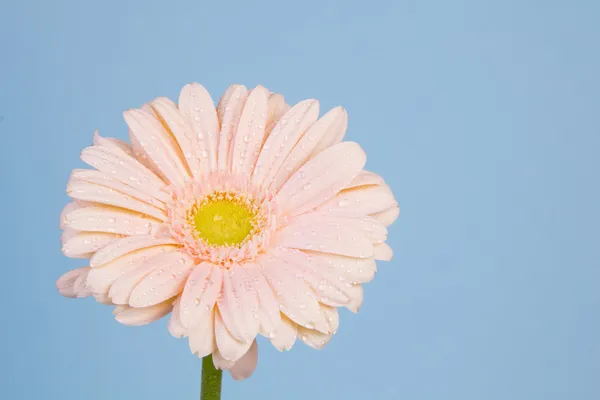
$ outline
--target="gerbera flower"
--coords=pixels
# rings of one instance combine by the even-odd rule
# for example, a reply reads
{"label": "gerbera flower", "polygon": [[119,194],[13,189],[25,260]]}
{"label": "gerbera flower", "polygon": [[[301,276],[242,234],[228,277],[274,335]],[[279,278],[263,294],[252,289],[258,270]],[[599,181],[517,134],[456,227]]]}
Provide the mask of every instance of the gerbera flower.
{"label": "gerbera flower", "polygon": [[99,302],[115,305],[116,320],[127,325],[145,325],[170,313],[169,330],[175,337],[188,337],[192,353],[202,357],[212,354],[216,368],[229,369],[236,380],[250,376],[257,362],[256,335],[265,335],[278,350],[290,350],[297,338],[315,349],[325,345],[338,328],[338,306],[357,312],[363,300],[362,284],[371,280],[376,272],[375,260],[390,260],[393,253],[386,243],[387,227],[400,213],[391,191],[380,176],[363,170],[366,158],[358,143],[342,142],[347,126],[347,113],[338,106],[319,119],[319,102],[307,99],[290,108],[282,97],[260,86],[250,91],[240,84],[229,87],[216,109],[208,92],[199,83],[184,86],[178,104],[161,97],[140,108],[124,112],[132,144],[95,135],[94,145],[83,150],[81,158],[95,169],[74,169],[66,191],[74,201],[65,207],[61,217],[63,253],[72,258],[90,258],[89,266],[65,273],[56,283],[61,294],[70,297],[94,296]]}

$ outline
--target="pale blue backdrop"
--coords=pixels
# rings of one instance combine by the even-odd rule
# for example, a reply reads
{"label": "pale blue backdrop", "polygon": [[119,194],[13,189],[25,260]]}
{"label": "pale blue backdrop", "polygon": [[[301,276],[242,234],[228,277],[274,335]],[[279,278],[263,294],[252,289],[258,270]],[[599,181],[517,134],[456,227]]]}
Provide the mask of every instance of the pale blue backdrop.
{"label": "pale blue backdrop", "polygon": [[224,400],[240,399],[589,400],[600,399],[600,192],[598,175],[600,164],[600,1],[371,0],[367,1],[118,1],[14,0],[0,5],[0,90],[1,262],[0,399],[120,400],[198,399],[200,362],[188,353],[187,342],[170,337],[164,321],[139,329],[116,324],[109,309],[91,301],[60,298],[54,287],[55,278],[84,262],[62,257],[59,246],[58,214],[67,200],[64,190],[71,168],[84,166],[77,156],[90,142],[95,129],[108,136],[127,137],[121,112],[163,94],[175,98],[184,83],[199,81],[218,97],[230,83],[261,84],[286,95],[292,103],[311,96],[320,99],[324,110],[342,103],[351,116],[348,138],[360,142],[368,153],[368,168],[385,176],[401,204],[402,215],[390,231],[390,242],[397,254],[393,262],[381,265],[376,279],[366,287],[365,304],[358,316],[343,312],[340,332],[323,352],[300,345],[282,355],[263,341],[256,375],[242,383],[224,380]]}

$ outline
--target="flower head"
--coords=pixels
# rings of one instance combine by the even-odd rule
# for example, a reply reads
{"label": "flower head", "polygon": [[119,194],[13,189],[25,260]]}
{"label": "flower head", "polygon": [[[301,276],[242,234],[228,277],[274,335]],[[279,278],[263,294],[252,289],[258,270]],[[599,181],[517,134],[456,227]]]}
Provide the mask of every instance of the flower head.
{"label": "flower head", "polygon": [[175,337],[188,337],[191,351],[201,357],[212,354],[216,368],[229,369],[236,380],[250,376],[257,363],[256,335],[265,335],[278,350],[289,350],[298,338],[315,349],[324,346],[338,329],[338,306],[357,312],[363,300],[361,284],[370,281],[376,272],[375,260],[390,260],[393,253],[386,243],[388,226],[397,218],[399,209],[390,189],[378,175],[363,170],[367,158],[358,144],[342,141],[347,127],[347,113],[338,106],[319,119],[318,101],[307,100],[290,107],[279,94],[273,94],[261,86],[249,91],[241,85],[230,86],[215,109],[209,94],[200,84],[185,85],[177,104],[165,98],[156,99],[140,109],[126,111],[124,115],[129,128],[131,144],[95,134],[94,145],[82,151],[82,160],[94,168],[74,170],[66,190],[74,201],[66,206],[61,216],[63,254],[73,258],[90,258],[89,266],[68,272],[57,281],[59,292],[68,297],[94,296],[101,303],[115,305],[116,320],[127,325],[145,325],[170,313],[169,330]]}

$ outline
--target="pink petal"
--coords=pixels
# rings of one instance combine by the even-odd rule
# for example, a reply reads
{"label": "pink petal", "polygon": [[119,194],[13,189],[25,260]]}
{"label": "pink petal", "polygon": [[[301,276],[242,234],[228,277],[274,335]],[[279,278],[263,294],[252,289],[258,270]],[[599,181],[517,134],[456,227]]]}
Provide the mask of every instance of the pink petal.
{"label": "pink petal", "polygon": [[217,156],[219,136],[219,122],[212,98],[206,89],[201,85],[197,83],[193,83],[185,86],[180,93],[179,102],[179,110],[192,128],[192,147],[195,158],[199,160],[198,170],[192,165],[190,165],[195,176],[201,173],[205,173],[216,170],[217,166]]}
{"label": "pink petal", "polygon": [[184,184],[185,180],[190,178],[181,150],[171,133],[167,131],[152,109],[148,107],[147,111],[136,109],[128,110],[123,114],[130,131],[132,138],[132,143],[139,144],[139,149],[142,153],[137,156],[138,160],[145,160],[150,161],[150,165],[154,167],[159,171],[161,175],[166,177],[169,182],[175,185],[180,186]]}
{"label": "pink petal", "polygon": [[351,301],[346,307],[351,311],[355,313],[358,313],[359,309],[362,305],[363,301],[363,289],[361,285],[354,285],[352,286],[355,290],[356,288],[356,293]]}
{"label": "pink petal", "polygon": [[215,367],[216,368],[220,370],[228,370],[235,365],[236,361],[234,361],[226,360],[220,353],[218,349],[214,349],[216,350],[212,353],[212,357],[213,363]]}
{"label": "pink petal", "polygon": [[164,97],[160,97],[150,102],[149,107],[144,107],[148,112],[152,111],[161,121],[172,136],[179,147],[179,154],[184,166],[195,175],[199,170],[199,161],[195,154],[194,144],[197,142],[193,131],[187,119],[180,112],[174,102]]}
{"label": "pink petal", "polygon": [[164,211],[166,209],[164,201],[166,198],[166,194],[161,193],[161,200],[145,193],[129,185],[118,180],[103,172],[97,170],[79,169],[74,169],[71,175],[71,179],[90,183],[109,188],[142,201]]}
{"label": "pink petal", "polygon": [[386,226],[391,225],[398,217],[400,213],[400,210],[397,203],[394,201],[393,205],[389,208],[383,211],[376,213],[372,214],[372,217],[376,219]]}
{"label": "pink petal", "polygon": [[133,150],[129,144],[121,140],[114,138],[105,138],[100,136],[97,131],[94,133],[93,144],[102,147],[111,148],[123,152],[128,155],[133,157]]}
{"label": "pink petal", "polygon": [[259,86],[251,91],[246,100],[239,122],[233,143],[233,153],[231,166],[233,174],[250,175],[253,170],[260,152],[265,134],[265,129],[267,113],[268,90],[261,86]]}
{"label": "pink petal", "polygon": [[382,177],[374,173],[369,171],[363,170],[360,174],[356,176],[354,180],[345,188],[348,189],[364,186],[373,185],[381,185],[385,183]]}
{"label": "pink petal", "polygon": [[331,110],[311,126],[300,139],[284,162],[281,168],[277,174],[273,183],[272,188],[278,190],[290,177],[302,165],[308,160],[315,149],[322,139],[333,132],[337,134],[338,127],[342,125],[342,120],[347,120],[347,114],[340,106]]}
{"label": "pink petal", "polygon": [[322,137],[313,151],[312,154],[315,155],[328,148],[342,141],[348,126],[348,116],[346,111],[343,108],[339,107],[334,109],[339,116],[336,117],[335,123],[330,126]]}
{"label": "pink petal", "polygon": [[393,205],[394,199],[393,195],[387,186],[378,185],[364,186],[343,191],[336,196],[320,206],[317,210],[341,215],[356,216],[364,216],[382,211]]}
{"label": "pink petal", "polygon": [[262,334],[267,337],[270,337],[275,331],[281,323],[280,305],[272,289],[259,269],[261,267],[255,264],[251,265],[248,264],[244,266],[249,275],[252,279],[252,284],[256,291],[259,304],[259,328]]}
{"label": "pink petal", "polygon": [[[133,252],[127,254],[101,266],[92,268],[87,278],[87,284],[95,293],[108,293],[115,281],[126,274],[142,266],[147,267],[146,263],[154,257],[167,251],[172,251],[176,248],[172,246],[158,246],[150,248],[143,249]],[[116,305],[121,302],[115,301]]]}
{"label": "pink petal", "polygon": [[119,192],[112,188],[80,180],[76,178],[72,178],[67,185],[67,194],[73,199],[105,204],[111,206],[118,207],[148,215],[162,221],[166,220],[166,215],[164,211],[138,199],[132,197],[126,194]]}
{"label": "pink petal", "polygon": [[384,242],[385,243],[380,243],[375,245],[374,248],[374,259],[376,260],[389,261],[393,258],[393,251],[390,246],[386,243]]}
{"label": "pink petal", "polygon": [[67,215],[76,210],[86,207],[92,206],[94,203],[90,203],[78,201],[74,201],[67,204],[62,210],[60,214],[60,218],[59,225],[60,229],[75,231],[67,227],[68,222],[67,219]]}
{"label": "pink petal", "polygon": [[[114,304],[128,304],[133,289],[148,275],[158,266],[155,261],[156,257],[167,252],[175,252],[177,248],[170,246],[158,246],[141,250],[140,249],[141,257],[127,262],[126,272],[120,274],[111,286],[109,292],[109,296]],[[130,256],[128,255],[117,259],[114,263],[120,262],[121,259]],[[105,269],[106,267],[93,268],[94,270],[98,269],[100,271]],[[111,263],[106,266],[114,264]]]}
{"label": "pink petal", "polygon": [[332,334],[325,334],[321,332],[314,330],[307,329],[299,326],[297,334],[298,338],[302,340],[306,344],[311,347],[315,349],[321,349],[331,340]]}
{"label": "pink petal", "polygon": [[330,329],[328,330],[334,334],[336,333],[339,327],[339,314],[337,308],[324,305],[321,305],[322,312],[323,312],[325,316]]}
{"label": "pink petal", "polygon": [[198,322],[198,324],[189,334],[189,344],[192,354],[196,354],[200,358],[204,357],[212,353],[215,349],[215,310],[211,308],[211,311],[203,314]]}
{"label": "pink petal", "polygon": [[137,160],[130,156],[126,153],[112,148],[93,146],[84,149],[81,155],[82,160],[100,171],[136,189],[145,194],[162,200],[166,199],[163,190],[165,183],[155,174]]}
{"label": "pink petal", "polygon": [[318,252],[336,254],[360,258],[367,258],[373,256],[373,246],[370,240],[366,238],[364,234],[350,226],[338,225],[334,223],[328,223],[327,220],[319,221],[315,218],[298,218],[291,221],[289,225],[279,231],[274,242],[279,246],[303,250],[317,251]]}
{"label": "pink petal", "polygon": [[223,272],[223,285],[221,290],[221,294],[217,302],[220,314],[227,328],[234,338],[240,341],[251,342],[255,338],[258,331],[259,321],[257,294],[252,284],[252,279],[243,267],[233,267]]}
{"label": "pink petal", "polygon": [[115,319],[122,324],[132,326],[142,326],[158,320],[168,314],[172,309],[172,299],[149,307],[137,308],[125,307],[122,311],[116,314]]}
{"label": "pink petal", "polygon": [[237,361],[229,370],[234,380],[243,380],[251,376],[256,368],[258,359],[258,349],[256,340],[254,340],[251,346],[244,356]]}
{"label": "pink petal", "polygon": [[103,232],[127,235],[145,235],[149,234],[153,224],[158,224],[160,221],[142,214],[131,212],[119,208],[97,205],[99,206],[93,206],[78,208],[64,215],[63,225],[70,228],[81,231],[98,232]]}
{"label": "pink petal", "polygon": [[[282,259],[296,272],[297,276],[302,277],[306,282],[314,280],[313,276],[319,279],[317,282],[317,287],[313,289],[319,296],[319,302],[330,305],[349,305],[357,301],[362,301],[362,289],[351,280],[344,271],[334,268],[332,264],[323,262],[323,258],[314,257],[320,253],[312,253],[308,254],[297,250],[280,248],[276,252],[277,257]],[[323,333],[328,333],[324,329]]]}
{"label": "pink petal", "polygon": [[108,244],[104,246],[94,254],[90,261],[90,267],[97,267],[108,263],[124,255],[138,250],[160,245],[176,244],[176,242],[169,238],[155,238],[150,235],[145,235],[141,236],[133,236],[120,238],[112,241]]}
{"label": "pink petal", "polygon": [[282,117],[266,140],[258,158],[253,174],[252,180],[254,184],[264,187],[269,187],[279,169],[300,138],[306,131],[310,125],[314,123],[318,117],[319,109],[319,103],[315,100],[306,100],[297,104]]}
{"label": "pink petal", "polygon": [[325,266],[312,262],[310,258],[306,255],[297,250],[287,249],[280,250],[278,256],[286,261],[290,269],[294,271],[296,276],[304,280],[311,288],[315,293],[319,302],[325,304],[335,306],[341,306],[349,303],[350,299],[346,293],[346,283],[344,275],[335,275]]}
{"label": "pink petal", "polygon": [[216,342],[219,352],[225,360],[236,361],[240,359],[248,350],[252,343],[253,342],[244,342],[236,340],[227,329],[218,310],[215,314],[215,332]]}
{"label": "pink petal", "polygon": [[231,172],[231,163],[233,154],[232,147],[235,135],[246,99],[248,95],[248,91],[243,85],[232,85],[227,90],[223,96],[217,108],[217,112],[221,126],[218,153],[218,170]]}
{"label": "pink petal", "polygon": [[61,276],[56,282],[56,286],[60,294],[66,297],[74,298],[78,296],[74,289],[74,285],[77,280],[82,276],[86,277],[90,269],[89,267],[84,267],[69,271]]}
{"label": "pink petal", "polygon": [[277,195],[276,200],[279,207],[278,211],[280,215],[290,214],[299,215],[318,206],[337,194],[341,189],[349,184],[362,169],[366,161],[365,154],[358,144],[350,142],[343,142],[327,149],[320,153],[305,164],[285,183]]}
{"label": "pink petal", "polygon": [[95,232],[80,232],[70,229],[65,229],[61,238],[62,247],[62,251],[65,256],[73,258],[89,258],[90,255],[117,238],[117,235],[109,233]]}
{"label": "pink petal", "polygon": [[314,292],[310,289],[301,277],[298,277],[296,272],[288,266],[285,260],[280,258],[270,258],[263,257],[259,261],[264,268],[261,272],[273,290],[280,303],[281,312],[294,322],[310,329],[315,329],[327,332],[327,326],[324,317],[321,312]]}
{"label": "pink petal", "polygon": [[270,134],[274,128],[281,118],[291,107],[285,103],[284,96],[280,94],[276,93],[272,93],[269,97],[268,102],[267,120],[266,129],[266,133],[265,140]]}
{"label": "pink petal", "polygon": [[191,270],[194,266],[194,261],[183,252],[169,252],[153,258],[152,262],[158,266],[135,287],[131,294],[129,301],[129,305],[133,307],[148,307],[157,304],[177,295],[181,292]]}
{"label": "pink petal", "polygon": [[289,350],[293,347],[297,337],[297,325],[286,317],[282,316],[282,321],[277,330],[274,334],[270,339],[271,342],[276,349],[280,351]]}
{"label": "pink petal", "polygon": [[79,298],[84,297],[90,296],[92,293],[86,282],[87,280],[87,276],[90,270],[88,270],[83,272],[77,277],[73,283],[72,289],[75,296]]}
{"label": "pink petal", "polygon": [[173,303],[173,308],[168,324],[168,330],[174,337],[179,338],[183,337],[187,335],[187,330],[182,324],[180,320],[180,296],[175,299]]}
{"label": "pink petal", "polygon": [[96,301],[97,302],[101,304],[107,305],[111,305],[113,304],[107,293],[92,293],[92,295]]}
{"label": "pink petal", "polygon": [[311,252],[310,257],[313,263],[321,266],[321,268],[329,270],[330,274],[337,276],[342,276],[346,282],[359,283],[364,283],[372,280],[377,270],[375,261],[373,259],[369,258],[362,259],[324,253]]}
{"label": "pink petal", "polygon": [[180,151],[180,156],[187,171],[192,171],[197,172],[199,167],[198,159],[194,157],[194,151],[192,143],[195,142],[193,138],[194,134],[191,127],[187,121],[179,111],[176,104],[166,97],[160,97],[149,103],[155,114],[159,117],[162,123],[172,136],[179,147]]}
{"label": "pink petal", "polygon": [[191,273],[185,285],[181,295],[180,308],[180,318],[183,325],[188,328],[193,328],[203,319],[203,315],[208,313],[212,310],[221,290],[223,278],[223,273],[220,267],[216,266],[208,262],[203,262],[197,265]]}
{"label": "pink petal", "polygon": [[367,216],[352,216],[341,214],[317,211],[303,214],[293,218],[289,224],[296,226],[300,231],[300,227],[306,227],[306,229],[311,229],[316,225],[326,225],[337,230],[351,229],[355,231],[359,232],[373,243],[379,243],[387,240],[387,228],[374,218]]}

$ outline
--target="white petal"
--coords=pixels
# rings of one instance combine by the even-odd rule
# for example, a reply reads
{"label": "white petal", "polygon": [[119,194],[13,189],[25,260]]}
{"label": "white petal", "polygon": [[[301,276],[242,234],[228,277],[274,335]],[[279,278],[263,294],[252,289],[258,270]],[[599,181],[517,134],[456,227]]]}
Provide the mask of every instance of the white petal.
{"label": "white petal", "polygon": [[343,142],[327,149],[320,153],[305,164],[283,185],[276,198],[279,214],[299,215],[316,207],[330,199],[351,182],[362,169],[366,161],[365,153],[358,144],[350,142]]}

